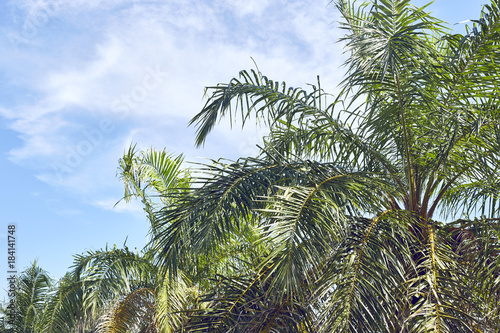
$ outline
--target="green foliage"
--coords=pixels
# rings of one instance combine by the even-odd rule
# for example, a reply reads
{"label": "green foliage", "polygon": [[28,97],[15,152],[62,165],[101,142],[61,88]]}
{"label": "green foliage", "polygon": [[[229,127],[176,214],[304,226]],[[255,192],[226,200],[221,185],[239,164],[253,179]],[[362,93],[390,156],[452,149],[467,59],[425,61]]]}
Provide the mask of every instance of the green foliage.
{"label": "green foliage", "polygon": [[340,26],[346,33],[342,40],[349,55],[341,93],[334,99],[323,91],[319,82],[308,91],[269,79],[257,71],[243,71],[228,83],[207,88],[208,100],[204,108],[190,122],[198,127],[196,143],[202,145],[213,128],[222,118],[241,119],[244,127],[252,116],[258,118],[271,129],[259,156],[231,162],[218,161],[193,171],[196,185],[188,190],[157,216],[161,231],[154,238],[164,266],[173,274],[182,267],[190,256],[204,254],[217,264],[222,252],[249,229],[254,230],[248,260],[216,278],[217,283],[205,298],[207,309],[197,312],[187,327],[201,332],[497,332],[500,319],[500,249],[499,234],[500,208],[498,204],[500,185],[500,70],[500,8],[497,0],[485,6],[478,20],[473,20],[465,36],[447,30],[444,23],[406,0],[381,0],[366,2],[339,0],[334,3],[343,18]]}
{"label": "green foliage", "polygon": [[[54,281],[48,274],[37,265],[35,260],[31,265],[23,271],[20,275],[16,277],[15,284],[15,294],[14,299],[15,303],[15,314],[14,318],[7,316],[7,313],[12,313],[13,309],[7,309],[6,306],[2,307],[3,321],[1,332],[6,332],[10,331],[31,333],[40,332],[45,328],[46,314],[45,309],[50,296],[54,289]],[[9,318],[9,323],[5,322]]]}
{"label": "green foliage", "polygon": [[138,152],[135,145],[130,145],[129,149],[125,152],[123,157],[119,161],[119,166],[117,171],[117,175],[123,182],[125,186],[124,196],[122,200],[129,202],[134,198],[140,199],[151,224],[151,232],[155,233],[157,229],[156,223],[155,212],[161,208],[170,205],[170,196],[175,193],[181,193],[185,187],[189,187],[189,171],[180,169],[184,160],[182,155],[175,157],[164,150],[160,151],[153,149]]}

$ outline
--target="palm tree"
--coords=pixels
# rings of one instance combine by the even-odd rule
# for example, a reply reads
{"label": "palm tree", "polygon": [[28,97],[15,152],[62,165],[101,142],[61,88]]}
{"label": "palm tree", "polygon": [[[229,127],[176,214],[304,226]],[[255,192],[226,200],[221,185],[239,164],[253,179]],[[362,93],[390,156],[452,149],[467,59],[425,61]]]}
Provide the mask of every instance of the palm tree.
{"label": "palm tree", "polygon": [[50,298],[54,285],[54,280],[49,276],[47,272],[42,269],[38,266],[36,260],[28,267],[22,271],[20,275],[16,277],[15,284],[15,314],[13,322],[9,320],[9,324],[5,323],[6,319],[12,319],[6,314],[12,310],[8,310],[6,307],[1,310],[3,317],[3,324],[0,330],[2,332],[18,332],[33,333],[42,331],[45,323],[45,309],[47,302]]}
{"label": "palm tree", "polygon": [[170,332],[177,328],[181,331],[185,316],[182,311],[192,307],[192,299],[196,289],[188,287],[185,279],[168,280],[160,274],[158,267],[154,265],[154,253],[149,250],[139,253],[133,253],[126,248],[122,249],[115,248],[96,251],[90,251],[76,258],[73,273],[82,284],[82,289],[85,294],[83,302],[83,307],[98,320],[95,328],[95,332],[141,332],[145,333]]}
{"label": "palm tree", "polygon": [[[77,257],[72,273],[85,295],[81,306],[95,318],[99,318],[96,327],[96,332],[169,332],[182,329],[186,317],[183,311],[193,307],[197,296],[196,288],[190,285],[189,279],[179,275],[174,279],[169,279],[161,269],[155,265],[155,252],[147,245],[140,253],[132,253],[128,248],[92,251]],[[133,198],[141,199],[150,224],[150,233],[155,236],[158,227],[155,216],[159,207],[168,206],[171,200],[168,196],[182,191],[189,183],[188,173],[181,168],[183,159],[181,155],[175,157],[164,150],[160,151],[153,149],[138,152],[135,145],[131,145],[120,160],[117,174],[125,186],[124,200],[128,202]]]}
{"label": "palm tree", "polygon": [[182,169],[183,155],[175,157],[164,150],[160,151],[152,149],[137,152],[135,145],[131,145],[119,161],[118,176],[125,184],[124,200],[129,201],[133,198],[141,199],[150,223],[150,232],[153,237],[151,241],[140,254],[133,254],[126,248],[89,252],[77,258],[72,275],[83,287],[85,295],[82,307],[94,318],[99,318],[99,323],[96,327],[96,332],[184,332],[191,316],[203,309],[199,303],[199,292],[213,289],[213,281],[208,278],[221,272],[227,273],[241,266],[240,261],[248,258],[256,250],[248,248],[255,231],[249,228],[237,235],[218,252],[218,265],[197,254],[181,255],[177,263],[181,270],[174,275],[165,270],[158,262],[154,236],[160,233],[165,226],[158,224],[158,216],[176,202],[177,198],[189,190],[191,180],[189,169]]}
{"label": "palm tree", "polygon": [[334,3],[344,19],[340,26],[347,32],[342,41],[350,55],[341,93],[335,98],[323,91],[319,82],[308,91],[271,80],[256,71],[243,71],[228,83],[207,88],[211,93],[205,106],[191,121],[198,129],[196,143],[201,146],[220,118],[241,116],[244,124],[253,114],[271,128],[259,156],[243,158],[231,163],[220,161],[199,168],[195,184],[156,218],[161,228],[153,240],[162,257],[162,265],[173,275],[178,268],[180,259],[190,253],[204,253],[209,259],[246,230],[254,230],[250,248],[257,248],[252,259],[225,276],[218,277],[218,283],[206,299],[208,308],[195,316],[190,323],[192,332],[496,332],[500,330],[500,87],[500,1],[492,0],[463,35],[450,32],[441,21],[406,0],[378,0],[360,3],[338,0]]}

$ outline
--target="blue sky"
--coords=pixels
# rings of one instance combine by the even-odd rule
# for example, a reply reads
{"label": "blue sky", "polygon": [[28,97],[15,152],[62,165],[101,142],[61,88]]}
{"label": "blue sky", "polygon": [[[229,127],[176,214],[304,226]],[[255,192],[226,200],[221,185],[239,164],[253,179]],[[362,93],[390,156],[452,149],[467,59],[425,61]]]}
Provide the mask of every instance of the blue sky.
{"label": "blue sky", "polygon": [[[141,248],[147,241],[147,223],[139,203],[113,206],[122,197],[123,187],[116,175],[117,161],[130,143],[137,143],[140,148],[164,148],[173,153],[183,153],[187,161],[201,162],[208,158],[236,158],[254,153],[258,138],[265,134],[265,129],[248,127],[243,131],[224,122],[212,133],[203,149],[194,149],[194,129],[187,127],[188,120],[202,108],[204,87],[228,81],[242,69],[254,69],[253,57],[264,74],[273,79],[286,81],[290,86],[304,86],[320,75],[324,89],[333,93],[343,74],[341,45],[335,42],[342,35],[335,23],[338,16],[330,1],[232,0],[207,1],[199,0],[5,0],[0,3],[0,163],[2,173],[0,247],[6,249],[6,231],[9,224],[17,224],[17,269],[21,270],[35,260],[56,278],[61,277],[72,263],[74,254],[115,244],[121,247],[126,238],[129,248]],[[430,7],[436,16],[452,23],[478,17],[483,0],[437,0]],[[0,286],[6,286],[7,250],[0,258]]]}

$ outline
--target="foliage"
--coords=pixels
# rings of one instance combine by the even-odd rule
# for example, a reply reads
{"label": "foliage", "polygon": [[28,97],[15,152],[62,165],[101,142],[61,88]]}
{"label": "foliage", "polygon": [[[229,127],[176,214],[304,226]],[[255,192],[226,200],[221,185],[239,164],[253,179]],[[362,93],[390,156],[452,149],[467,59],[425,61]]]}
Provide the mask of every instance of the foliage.
{"label": "foliage", "polygon": [[160,151],[153,149],[138,152],[135,145],[131,145],[120,160],[117,175],[123,182],[125,186],[124,196],[122,200],[129,202],[134,198],[140,199],[144,206],[145,211],[151,224],[151,232],[155,232],[157,227],[156,225],[155,212],[162,207],[170,205],[170,195],[181,192],[185,188],[189,187],[189,174],[187,170],[182,170],[183,156],[181,155],[175,157],[164,150]]}
{"label": "foliage", "polygon": [[6,318],[13,319],[7,315],[7,312],[12,313],[11,309],[8,310],[5,305],[2,309],[3,320],[0,332],[7,332],[11,331],[31,333],[39,332],[43,330],[45,322],[45,310],[46,304],[49,299],[50,295],[54,288],[54,281],[48,274],[38,266],[35,260],[31,265],[22,272],[15,280],[15,314],[13,322],[5,323]]}
{"label": "foliage", "polygon": [[244,127],[253,115],[271,128],[259,156],[230,162],[219,161],[199,168],[195,184],[158,215],[159,231],[155,238],[155,247],[161,252],[162,264],[172,274],[182,267],[184,258],[201,253],[217,262],[217,254],[247,229],[254,230],[251,260],[218,279],[214,290],[206,296],[207,309],[197,313],[188,328],[201,332],[495,332],[500,329],[500,259],[499,255],[500,123],[499,77],[500,49],[500,9],[498,0],[491,1],[463,35],[450,33],[441,21],[406,0],[382,0],[360,3],[341,0],[334,2],[343,17],[341,27],[346,33],[342,41],[350,55],[346,62],[347,72],[340,94],[334,99],[321,88],[320,81],[308,91],[271,80],[257,71],[243,71],[228,83],[207,88],[209,97],[204,109],[190,121],[198,127],[196,143],[201,146],[219,119],[241,117]]}

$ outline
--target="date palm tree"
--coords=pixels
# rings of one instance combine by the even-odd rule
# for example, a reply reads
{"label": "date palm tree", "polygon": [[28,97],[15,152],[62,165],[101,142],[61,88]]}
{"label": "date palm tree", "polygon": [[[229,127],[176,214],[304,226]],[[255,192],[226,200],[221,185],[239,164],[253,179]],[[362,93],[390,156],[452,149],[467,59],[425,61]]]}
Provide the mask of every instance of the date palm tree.
{"label": "date palm tree", "polygon": [[268,79],[258,71],[243,71],[228,83],[207,88],[210,96],[204,108],[190,122],[198,127],[196,142],[201,146],[217,122],[226,117],[233,119],[241,115],[244,126],[252,116],[261,119],[270,129],[259,156],[242,158],[234,162],[217,161],[199,168],[194,185],[158,216],[159,230],[155,237],[155,248],[161,251],[163,267],[174,275],[185,255],[201,252],[210,259],[245,230],[255,230],[249,247],[256,249],[252,258],[227,275],[214,277],[218,283],[206,298],[207,308],[191,318],[191,332],[494,332],[500,331],[500,87],[500,1],[492,0],[462,35],[449,31],[442,22],[407,0],[377,0],[360,3],[346,0],[336,0],[335,5],[342,17],[341,27],[346,33],[342,40],[349,55],[341,93],[335,98],[323,91],[319,82],[308,91]]}

